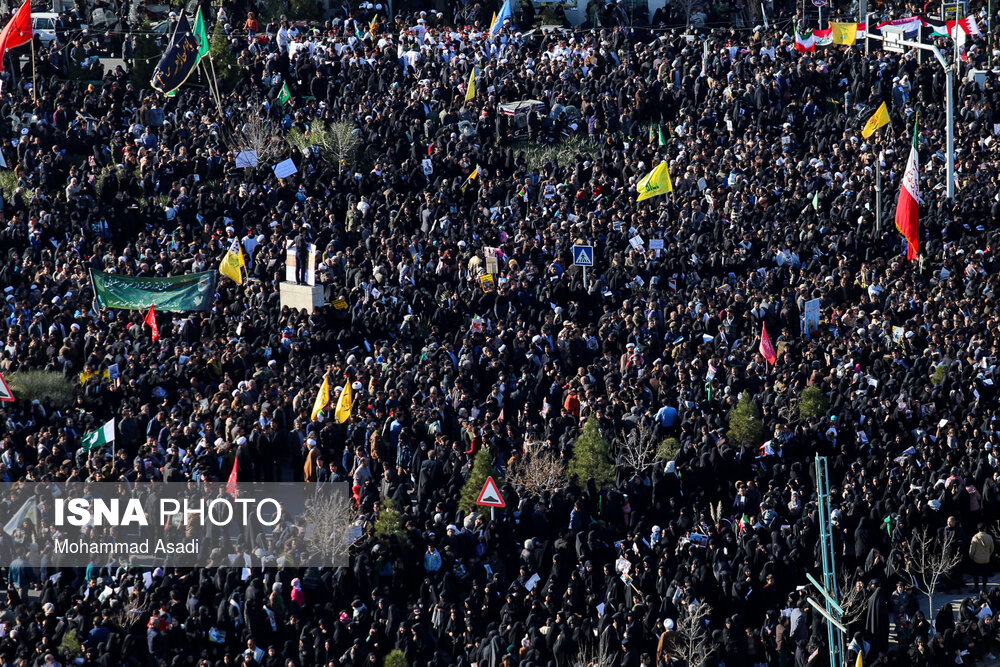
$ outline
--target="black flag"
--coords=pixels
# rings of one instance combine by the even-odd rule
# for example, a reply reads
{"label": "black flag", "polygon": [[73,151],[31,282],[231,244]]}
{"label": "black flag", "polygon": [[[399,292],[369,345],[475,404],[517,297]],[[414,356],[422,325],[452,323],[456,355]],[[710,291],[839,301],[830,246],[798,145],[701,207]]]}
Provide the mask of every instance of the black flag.
{"label": "black flag", "polygon": [[170,94],[182,85],[194,70],[198,62],[199,46],[198,41],[192,33],[186,16],[182,13],[174,32],[169,45],[153,73],[151,84],[154,89],[165,94]]}

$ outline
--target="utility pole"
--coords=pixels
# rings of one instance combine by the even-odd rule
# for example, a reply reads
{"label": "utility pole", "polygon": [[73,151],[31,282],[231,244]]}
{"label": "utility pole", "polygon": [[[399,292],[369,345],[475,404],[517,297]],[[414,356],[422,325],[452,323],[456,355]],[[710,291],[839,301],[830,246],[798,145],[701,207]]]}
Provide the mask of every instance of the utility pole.
{"label": "utility pole", "polygon": [[894,31],[883,28],[882,35],[873,35],[866,30],[866,55],[868,52],[870,39],[880,41],[886,51],[902,53],[905,47],[931,52],[946,74],[946,158],[947,196],[949,200],[954,200],[955,179],[954,174],[954,105],[953,94],[955,65],[949,66],[937,45],[905,40],[901,31]]}

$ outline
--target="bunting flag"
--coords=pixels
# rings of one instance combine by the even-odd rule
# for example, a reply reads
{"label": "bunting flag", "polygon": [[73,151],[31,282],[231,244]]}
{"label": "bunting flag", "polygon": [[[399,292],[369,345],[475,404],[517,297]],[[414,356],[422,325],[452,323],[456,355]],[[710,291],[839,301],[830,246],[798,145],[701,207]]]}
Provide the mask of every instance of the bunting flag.
{"label": "bunting flag", "polygon": [[242,268],[246,266],[239,240],[234,238],[231,245],[222,259],[219,266],[219,272],[235,281],[238,284],[243,284]]}
{"label": "bunting flag", "polygon": [[672,183],[669,175],[667,163],[662,161],[646,176],[638,182],[636,187],[639,194],[637,201],[641,201],[673,191]]}
{"label": "bunting flag", "polygon": [[854,45],[857,39],[858,23],[853,23],[831,22],[830,25],[832,32],[832,43],[842,45]]}
{"label": "bunting flag", "polygon": [[0,71],[2,71],[3,64],[2,59],[7,50],[28,43],[32,38],[33,34],[32,29],[30,0],[26,0],[14,15],[0,33]]}
{"label": "bunting flag", "polygon": [[200,45],[198,40],[192,32],[189,22],[185,14],[181,13],[180,18],[165,52],[152,74],[151,84],[154,89],[168,96],[184,84],[194,70],[199,59]]}
{"label": "bunting flag", "polygon": [[811,30],[807,30],[803,33],[800,33],[796,27],[794,48],[802,53],[815,51],[815,39]]}
{"label": "bunting flag", "polygon": [[895,216],[895,226],[907,241],[907,260],[916,259],[919,249],[919,173],[917,139],[917,119],[915,118],[912,144],[900,188]]}
{"label": "bunting flag", "polygon": [[967,16],[957,20],[950,20],[946,22],[947,30],[948,34],[953,38],[957,38],[959,30],[966,36],[982,36],[974,16]]}
{"label": "bunting flag", "polygon": [[475,66],[470,73],[465,96],[465,102],[468,102],[474,99],[476,94],[475,75]]}
{"label": "bunting flag", "polygon": [[938,36],[945,37],[949,36],[947,21],[937,19],[932,17],[921,14],[919,17],[921,24],[925,27],[930,28],[933,34]]}
{"label": "bunting flag", "polygon": [[761,340],[759,346],[759,351],[761,355],[765,357],[766,361],[773,366],[776,361],[776,352],[769,338],[766,328],[766,324],[762,323]]}
{"label": "bunting flag", "polygon": [[159,339],[159,334],[155,311],[155,307],[152,303],[147,313],[144,317],[144,323],[150,326],[152,333],[152,341],[156,343]]}
{"label": "bunting flag", "polygon": [[862,136],[866,139],[870,138],[878,129],[888,124],[890,120],[886,103],[883,101],[873,115],[867,121],[862,131]]}
{"label": "bunting flag", "polygon": [[314,404],[311,414],[311,421],[315,421],[329,402],[330,398],[329,382],[327,377],[324,377],[324,379],[314,403]]}
{"label": "bunting flag", "polygon": [[338,423],[344,423],[349,419],[352,408],[351,384],[349,380],[345,380],[344,387],[338,399],[335,410],[335,418]]}

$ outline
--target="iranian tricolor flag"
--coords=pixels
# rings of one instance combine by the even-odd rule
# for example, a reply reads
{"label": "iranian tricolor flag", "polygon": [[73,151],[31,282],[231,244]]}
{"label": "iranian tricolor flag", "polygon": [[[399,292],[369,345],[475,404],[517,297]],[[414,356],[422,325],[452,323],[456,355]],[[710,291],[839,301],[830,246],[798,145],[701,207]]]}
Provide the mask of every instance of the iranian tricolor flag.
{"label": "iranian tricolor flag", "polygon": [[895,218],[896,229],[907,239],[907,260],[916,259],[919,248],[919,182],[917,136],[917,122],[915,118],[913,141],[903,177],[897,203]]}
{"label": "iranian tricolor flag", "polygon": [[803,53],[815,51],[815,40],[812,30],[806,30],[805,33],[800,33],[796,27],[795,34],[795,49]]}

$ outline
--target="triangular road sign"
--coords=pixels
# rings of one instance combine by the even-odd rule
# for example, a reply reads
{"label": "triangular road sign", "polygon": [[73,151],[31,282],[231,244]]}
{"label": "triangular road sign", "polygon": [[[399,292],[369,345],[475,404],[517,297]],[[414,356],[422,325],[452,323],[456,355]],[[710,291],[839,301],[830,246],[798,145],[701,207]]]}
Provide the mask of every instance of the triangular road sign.
{"label": "triangular road sign", "polygon": [[478,498],[477,503],[479,505],[500,508],[505,508],[505,503],[492,477],[488,477]]}
{"label": "triangular road sign", "polygon": [[0,375],[0,402],[13,402],[15,399],[13,394],[2,375]]}

